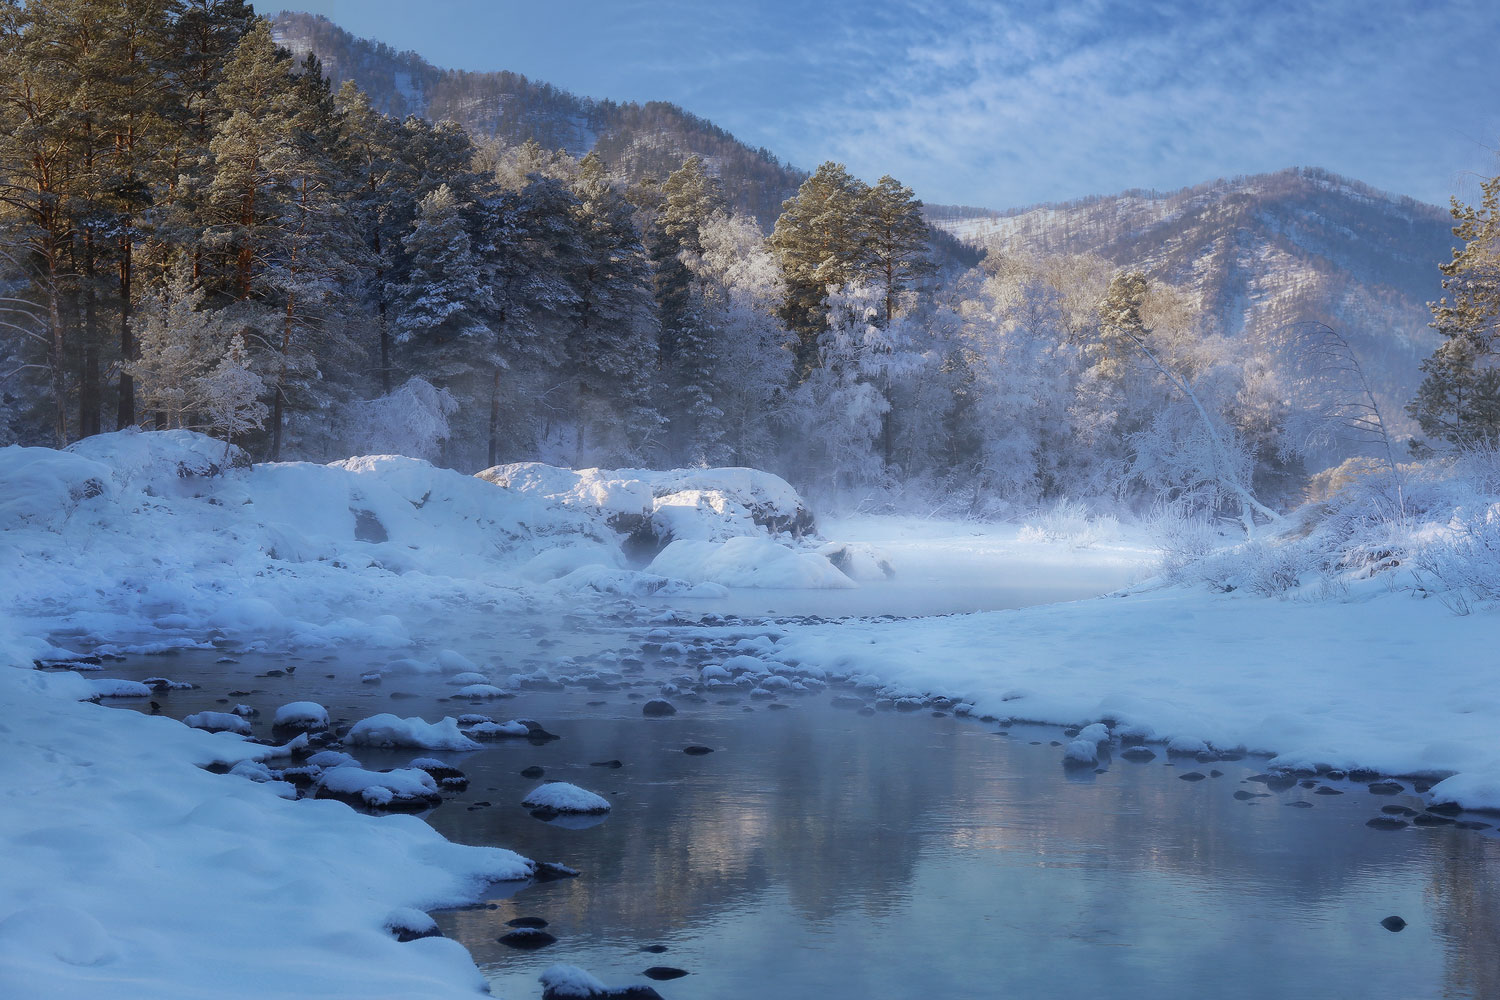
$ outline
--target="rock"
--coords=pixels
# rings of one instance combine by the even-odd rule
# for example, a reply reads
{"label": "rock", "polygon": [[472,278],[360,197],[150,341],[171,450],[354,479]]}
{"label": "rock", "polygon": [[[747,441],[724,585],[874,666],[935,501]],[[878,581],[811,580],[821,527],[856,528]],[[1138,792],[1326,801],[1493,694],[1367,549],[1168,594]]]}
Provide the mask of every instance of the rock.
{"label": "rock", "polygon": [[785,703],[777,702],[771,702],[765,707],[769,710],[785,710],[790,708],[791,706]]}
{"label": "rock", "polygon": [[1381,926],[1392,932],[1399,932],[1407,926],[1407,922],[1403,918],[1398,915],[1392,915],[1385,918],[1380,921]]}
{"label": "rock", "polygon": [[500,936],[497,941],[510,947],[521,950],[536,950],[554,943],[558,940],[549,933],[539,928],[531,927],[521,927]]}
{"label": "rock", "polygon": [[1199,772],[1194,771],[1178,775],[1179,780],[1194,782],[1204,780],[1207,776]]}
{"label": "rock", "polygon": [[1427,808],[1427,812],[1451,816],[1457,815],[1462,811],[1462,807],[1454,802],[1439,802],[1431,804]]}
{"label": "rock", "polygon": [[1368,820],[1366,825],[1371,828],[1384,831],[1393,831],[1403,829],[1409,825],[1406,820],[1388,816],[1380,816]]}
{"label": "rock", "polygon": [[579,870],[558,863],[548,862],[536,862],[532,877],[535,882],[547,882],[576,877],[581,874]]}
{"label": "rock", "polygon": [[549,922],[543,918],[528,916],[523,916],[506,921],[506,925],[515,928],[542,929],[549,926]]}
{"label": "rock", "polygon": [[1340,790],[1325,785],[1319,787],[1314,790],[1314,794],[1329,796],[1345,794]]}
{"label": "rock", "polygon": [[1394,795],[1405,791],[1404,786],[1394,781],[1386,780],[1371,783],[1367,788],[1372,794],[1383,795]]}
{"label": "rock", "polygon": [[622,762],[616,758],[611,760],[591,762],[590,766],[617,769],[623,767]]}
{"label": "rock", "polygon": [[1245,801],[1252,800],[1257,797],[1257,794],[1242,789],[1234,791],[1233,796],[1236,800]]}
{"label": "rock", "polygon": [[523,769],[518,773],[524,777],[534,779],[542,777],[545,773],[542,767],[533,765]]}
{"label": "rock", "polygon": [[640,950],[645,953],[658,954],[664,953],[668,950],[667,946],[656,944],[642,946]]}
{"label": "rock", "polygon": [[1156,753],[1146,747],[1140,746],[1133,746],[1124,750],[1119,754],[1122,758],[1129,761],[1142,763],[1150,761],[1156,758]]}
{"label": "rock", "polygon": [[1413,820],[1414,825],[1427,827],[1436,826],[1455,825],[1456,821],[1449,817],[1427,813],[1416,816]]}
{"label": "rock", "polygon": [[657,981],[668,981],[684,977],[689,974],[686,970],[674,967],[660,966],[652,966],[643,971],[643,975],[650,979]]}
{"label": "rock", "polygon": [[676,714],[676,708],[668,701],[661,699],[653,699],[645,702],[642,706],[642,715],[649,717],[664,717]]}
{"label": "rock", "polygon": [[1304,800],[1298,800],[1296,801],[1286,803],[1287,807],[1302,808],[1312,808],[1314,803]]}
{"label": "rock", "polygon": [[403,908],[392,913],[386,920],[385,927],[399,942],[408,942],[424,938],[443,936],[436,923],[427,913],[416,909]]}
{"label": "rock", "polygon": [[462,790],[468,786],[467,776],[457,768],[431,758],[419,758],[410,762],[409,767],[416,768],[426,772],[436,780],[442,788],[450,790]]}
{"label": "rock", "polygon": [[714,752],[713,748],[699,745],[691,745],[684,748],[682,752],[687,755],[700,756],[710,754]]}
{"label": "rock", "polygon": [[1416,811],[1407,807],[1398,805],[1388,805],[1381,808],[1382,813],[1410,818],[1417,815]]}

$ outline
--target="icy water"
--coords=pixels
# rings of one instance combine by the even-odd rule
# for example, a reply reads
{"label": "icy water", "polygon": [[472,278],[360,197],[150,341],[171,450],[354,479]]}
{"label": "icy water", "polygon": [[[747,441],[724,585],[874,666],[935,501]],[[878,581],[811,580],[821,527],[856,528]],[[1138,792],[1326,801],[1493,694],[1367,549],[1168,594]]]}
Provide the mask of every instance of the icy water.
{"label": "icy water", "polygon": [[[1200,764],[1189,758],[1110,762],[1101,773],[1063,769],[1060,728],[994,724],[924,711],[859,713],[830,704],[838,689],[768,703],[743,697],[677,702],[677,716],[645,719],[639,706],[669,671],[648,661],[614,690],[525,691],[511,700],[459,704],[439,676],[388,677],[379,687],[358,683],[359,673],[402,654],[346,652],[328,659],[243,654],[235,664],[214,664],[217,653],[197,652],[108,664],[107,676],[163,675],[203,686],[156,697],[174,717],[243,700],[261,709],[256,733],[266,735],[274,708],[291,700],[318,700],[345,723],[385,710],[431,720],[464,712],[537,719],[562,739],[541,746],[515,740],[464,753],[354,750],[369,767],[400,766],[415,756],[440,756],[466,771],[472,784],[427,816],[454,841],[502,846],[580,869],[579,878],[525,886],[499,886],[477,907],[435,914],[443,932],[467,945],[500,998],[538,997],[537,973],[557,961],[581,966],[614,987],[646,982],[647,967],[681,968],[685,977],[651,984],[665,997],[1498,997],[1500,987],[1500,841],[1491,832],[1416,826],[1389,832],[1365,826],[1386,807],[1422,809],[1416,794],[1376,795],[1357,782],[1318,781],[1345,794],[1264,781],[1257,759]],[[518,774],[528,766],[606,795],[614,805],[608,818],[580,830],[535,819],[518,803],[539,781]],[[586,635],[551,628],[562,643],[506,629],[509,666],[545,665],[567,652],[638,649],[645,630],[618,624]],[[558,941],[537,951],[519,951],[497,941],[516,917],[541,917]],[[1399,934],[1380,926],[1392,914],[1409,922]],[[681,752],[694,743],[715,750],[701,757]],[[477,657],[472,631],[468,643],[446,643]]]}

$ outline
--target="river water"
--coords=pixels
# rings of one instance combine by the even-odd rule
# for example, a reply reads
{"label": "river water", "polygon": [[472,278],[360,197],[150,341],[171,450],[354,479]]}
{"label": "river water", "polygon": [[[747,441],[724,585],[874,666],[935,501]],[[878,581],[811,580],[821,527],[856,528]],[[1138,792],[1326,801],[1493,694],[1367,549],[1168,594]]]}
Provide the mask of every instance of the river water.
{"label": "river water", "polygon": [[[1256,758],[1202,764],[1163,753],[1145,764],[1114,759],[1098,772],[1063,769],[1060,728],[986,723],[931,711],[859,713],[832,705],[835,689],[769,703],[741,697],[681,700],[670,718],[644,718],[639,705],[681,666],[648,661],[617,685],[524,691],[511,700],[459,704],[440,676],[390,676],[376,687],[357,678],[399,654],[346,650],[324,657],[245,653],[224,665],[211,650],[111,663],[108,676],[164,675],[201,686],[156,697],[173,717],[242,700],[261,709],[260,735],[278,704],[316,700],[344,723],[385,711],[430,719],[470,712],[536,719],[562,739],[541,746],[515,740],[466,754],[354,750],[369,767],[400,766],[415,756],[441,756],[467,772],[471,785],[428,815],[433,826],[455,841],[496,845],[581,870],[578,878],[496,890],[477,907],[435,914],[443,932],[468,946],[499,997],[537,997],[539,971],[558,961],[581,966],[614,987],[644,982],[648,966],[680,968],[687,976],[653,984],[664,997],[1500,997],[1500,841],[1492,833],[1445,826],[1382,831],[1365,825],[1386,807],[1422,810],[1413,790],[1386,797],[1350,781],[1315,781],[1342,794],[1265,781]],[[561,657],[639,653],[646,628],[617,608],[615,618],[457,625],[437,642],[482,659],[487,648],[512,668],[547,667]],[[614,805],[606,819],[581,829],[535,819],[518,803],[539,781],[518,774],[529,765],[602,794]],[[542,917],[557,942],[534,952],[498,942],[517,917]],[[1408,922],[1398,934],[1380,925],[1391,914]],[[715,752],[691,757],[681,750],[696,743]]]}

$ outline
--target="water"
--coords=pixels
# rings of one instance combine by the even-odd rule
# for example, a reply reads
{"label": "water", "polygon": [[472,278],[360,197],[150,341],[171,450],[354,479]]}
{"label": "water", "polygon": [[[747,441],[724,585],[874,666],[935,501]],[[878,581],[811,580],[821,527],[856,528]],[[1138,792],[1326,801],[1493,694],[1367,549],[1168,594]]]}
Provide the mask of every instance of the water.
{"label": "water", "polygon": [[[443,700],[451,690],[434,677],[391,678],[378,688],[357,683],[358,672],[389,657],[346,652],[329,661],[246,654],[238,664],[216,665],[205,652],[111,664],[110,676],[165,675],[204,687],[157,697],[170,715],[218,708],[231,688],[260,692],[232,698],[261,708],[260,731],[277,704],[308,697],[348,722],[383,710],[432,719],[465,711],[536,718],[563,739],[541,746],[515,741],[446,757],[468,773],[471,787],[428,815],[430,823],[453,840],[502,846],[582,870],[580,878],[524,887],[496,886],[486,906],[436,914],[443,932],[467,945],[500,997],[536,997],[540,970],[558,961],[579,965],[613,986],[640,982],[647,966],[678,966],[690,975],[654,985],[664,997],[1163,997],[1500,997],[1500,841],[1489,833],[1443,827],[1381,832],[1364,825],[1388,804],[1422,808],[1416,795],[1376,796],[1357,783],[1326,782],[1346,794],[1326,797],[1301,786],[1274,792],[1252,778],[1264,762],[1112,761],[1102,773],[1064,771],[1055,727],[998,726],[926,712],[861,715],[829,705],[831,692],[787,700],[783,711],[758,702],[687,704],[671,719],[643,719],[638,699],[654,695],[660,676],[650,667],[619,691],[538,691],[476,707]],[[606,820],[583,830],[540,822],[518,804],[536,782],[517,773],[528,764],[606,795],[615,806]],[[586,649],[626,648],[633,633],[621,627],[516,654],[515,665]],[[542,916],[558,942],[536,952],[516,951],[496,941],[516,916]],[[370,767],[398,766],[418,752],[358,752]],[[1223,775],[1190,784],[1178,775],[1213,768]],[[1379,926],[1392,913],[1410,922],[1400,934]],[[296,672],[280,679],[254,676],[290,664]],[[714,747],[707,757],[682,754],[689,743]],[[1267,796],[1237,801],[1238,790]],[[614,758],[619,769],[590,766]]]}

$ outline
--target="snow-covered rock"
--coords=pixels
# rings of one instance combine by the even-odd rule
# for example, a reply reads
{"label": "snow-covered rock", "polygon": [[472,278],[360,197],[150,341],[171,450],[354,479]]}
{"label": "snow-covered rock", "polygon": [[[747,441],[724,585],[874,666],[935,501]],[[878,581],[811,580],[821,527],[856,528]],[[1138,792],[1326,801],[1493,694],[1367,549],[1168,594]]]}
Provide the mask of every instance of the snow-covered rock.
{"label": "snow-covered rock", "polygon": [[398,769],[384,772],[376,772],[350,765],[345,765],[324,771],[315,784],[315,794],[320,797],[332,797],[347,801],[390,810],[406,810],[426,808],[440,803],[441,797],[436,780],[421,768]]}
{"label": "snow-covered rock", "polygon": [[228,732],[248,736],[252,730],[250,725],[245,719],[231,713],[205,711],[186,716],[183,721],[189,727],[210,732]]}
{"label": "snow-covered rock", "polygon": [[320,730],[328,728],[330,724],[329,716],[325,707],[317,703],[308,701],[300,701],[286,704],[278,708],[273,718],[273,727],[309,730]]}
{"label": "snow-covered rock", "polygon": [[824,556],[817,553],[794,549],[765,537],[743,536],[721,542],[697,540],[672,541],[647,567],[649,572],[694,583],[714,583],[731,587],[807,589],[842,589],[856,587],[856,583],[840,571]]}
{"label": "snow-covered rock", "polygon": [[387,712],[356,722],[345,738],[347,744],[386,747],[403,747],[436,750],[479,750],[479,745],[463,734],[454,718],[446,717],[437,723],[429,723],[420,718],[400,718]]}
{"label": "snow-covered rock", "polygon": [[144,683],[122,679],[104,678],[85,679],[92,692],[91,698],[129,698],[148,697],[153,693],[151,688]]}
{"label": "snow-covered rock", "polygon": [[550,782],[537,787],[522,800],[522,804],[529,808],[546,812],[584,814],[597,814],[607,812],[611,809],[610,803],[600,795],[569,783],[561,782]]}

